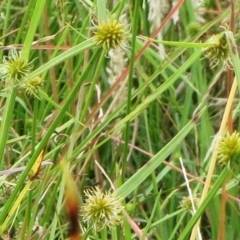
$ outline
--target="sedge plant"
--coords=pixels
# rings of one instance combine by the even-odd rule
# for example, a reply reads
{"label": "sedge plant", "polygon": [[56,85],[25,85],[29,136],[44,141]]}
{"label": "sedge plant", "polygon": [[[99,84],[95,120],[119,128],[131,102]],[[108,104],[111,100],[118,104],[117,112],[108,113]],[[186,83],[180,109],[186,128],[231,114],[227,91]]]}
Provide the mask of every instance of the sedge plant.
{"label": "sedge plant", "polygon": [[[145,2],[124,0],[118,1],[28,1],[6,0],[0,4],[2,25],[0,39],[1,44],[0,63],[1,98],[0,135],[0,239],[7,239],[164,239],[215,239],[225,235],[226,239],[237,239],[239,222],[238,197],[239,187],[235,180],[239,178],[238,160],[239,156],[239,104],[235,99],[239,91],[239,75],[238,35],[226,27],[220,28],[234,13],[234,9],[226,8],[228,0],[215,11],[208,11],[217,7],[210,2],[199,6],[193,1],[179,1],[172,7],[169,1],[164,1],[164,9],[151,0]],[[226,99],[226,72],[230,68],[235,76]],[[221,196],[223,183],[225,184],[226,206],[227,211],[224,218]],[[232,113],[234,133],[225,130]],[[219,234],[219,225],[224,226]]]}

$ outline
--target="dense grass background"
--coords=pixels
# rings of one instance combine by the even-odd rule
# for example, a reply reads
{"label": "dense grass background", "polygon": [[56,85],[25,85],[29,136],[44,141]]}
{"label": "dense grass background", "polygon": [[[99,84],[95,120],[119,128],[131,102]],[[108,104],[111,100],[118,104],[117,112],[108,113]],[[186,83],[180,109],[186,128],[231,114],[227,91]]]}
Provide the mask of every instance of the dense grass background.
{"label": "dense grass background", "polygon": [[[59,162],[66,161],[64,168],[69,169],[77,188],[79,207],[84,203],[84,190],[97,185],[102,191],[111,189],[110,184],[95,161],[102,167],[113,183],[128,214],[143,232],[142,239],[190,239],[190,234],[197,219],[201,217],[200,231],[203,239],[240,239],[239,227],[240,221],[239,200],[238,165],[232,169],[235,176],[219,166],[213,166],[214,175],[210,177],[212,188],[194,220],[191,213],[180,205],[182,199],[189,196],[179,159],[180,156],[188,173],[189,183],[195,197],[201,198],[206,177],[209,170],[216,140],[215,136],[220,129],[220,136],[226,131],[239,130],[239,105],[236,97],[229,116],[223,117],[234,75],[238,58],[233,60],[233,72],[221,62],[211,69],[209,59],[205,58],[200,47],[192,47],[191,43],[203,43],[213,35],[224,31],[221,25],[229,25],[237,44],[239,40],[238,30],[239,24],[237,17],[230,27],[230,17],[239,15],[239,4],[235,4],[234,14],[230,8],[229,1],[205,1],[198,7],[190,0],[180,1],[173,11],[168,0],[169,7],[157,9],[160,20],[155,19],[151,8],[154,1],[97,1],[3,0],[0,4],[0,39],[1,45],[0,60],[13,48],[21,50],[24,57],[34,61],[34,68],[28,78],[40,76],[44,81],[38,93],[39,99],[27,94],[15,87],[7,88],[5,82],[1,80],[1,91],[0,170],[13,169],[19,166],[27,166],[26,171],[10,174],[0,174],[0,233],[2,239],[68,239],[69,219],[66,211],[65,188],[67,174],[59,167]],[[115,58],[104,49],[96,45],[92,39],[94,29],[103,19],[119,19],[124,23],[128,36],[123,48]],[[81,228],[81,239],[138,239],[127,220],[112,230],[105,229],[98,233],[87,229],[87,225],[83,223],[79,212],[79,221]],[[27,175],[37,158],[45,148],[44,160],[52,161],[53,165],[41,167],[41,177],[29,182]],[[174,46],[164,45],[165,53],[161,44],[143,37],[159,37],[159,31],[164,40],[172,42]],[[179,19],[174,23],[171,16],[178,13]],[[220,128],[222,120],[229,120]],[[115,81],[111,86],[109,82],[114,77]],[[25,186],[29,187],[27,191],[23,191]],[[124,61],[124,67],[119,66]]]}

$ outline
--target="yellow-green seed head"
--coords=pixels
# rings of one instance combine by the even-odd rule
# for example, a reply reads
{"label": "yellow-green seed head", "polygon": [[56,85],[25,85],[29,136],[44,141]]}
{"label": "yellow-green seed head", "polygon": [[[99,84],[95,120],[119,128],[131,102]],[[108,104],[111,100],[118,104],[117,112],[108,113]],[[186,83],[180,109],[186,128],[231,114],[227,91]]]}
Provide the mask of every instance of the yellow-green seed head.
{"label": "yellow-green seed head", "polygon": [[87,223],[89,227],[93,227],[96,231],[98,231],[106,227],[111,228],[121,223],[122,219],[122,212],[123,208],[120,202],[120,200],[118,196],[114,193],[110,192],[104,192],[106,193],[101,192],[99,188],[95,188],[89,189],[83,192],[86,196],[86,199],[84,204],[81,209],[81,216],[83,217],[83,221]]}
{"label": "yellow-green seed head", "polygon": [[226,37],[224,33],[220,33],[222,34],[214,35],[208,40],[209,46],[205,47],[203,50],[204,53],[206,58],[208,58],[210,62],[210,67],[214,67],[218,65],[219,62],[224,62],[230,69],[232,64],[231,62],[230,55],[227,43]]}
{"label": "yellow-green seed head", "polygon": [[97,44],[108,49],[114,48],[113,49],[120,47],[126,36],[126,32],[124,28],[123,29],[123,25],[116,20],[112,21],[104,22],[99,25],[94,33],[95,33],[95,40]]}
{"label": "yellow-green seed head", "polygon": [[33,67],[32,63],[28,63],[28,61],[27,60],[22,58],[21,53],[16,50],[17,49],[12,49],[11,51],[10,49],[8,56],[4,56],[2,64],[0,64],[0,79],[5,81],[8,86],[11,85],[16,84],[24,80],[26,77],[30,72]]}
{"label": "yellow-green seed head", "polygon": [[[184,197],[180,203],[180,207],[185,209],[188,210],[192,211],[193,209],[192,203],[190,197],[188,196],[189,197]],[[193,202],[195,210],[197,210],[199,206],[199,202],[200,202],[199,198],[193,197]]]}
{"label": "yellow-green seed head", "polygon": [[35,78],[30,79],[23,83],[22,87],[25,91],[26,93],[30,95],[34,95],[36,96],[38,91],[40,88],[42,84],[43,80],[38,76],[37,77],[33,77]]}
{"label": "yellow-green seed head", "polygon": [[238,160],[238,157],[240,157],[240,137],[239,133],[235,131],[230,135],[228,132],[226,135],[221,141],[219,145],[218,154],[218,163],[223,166],[227,165],[230,161],[234,161]]}

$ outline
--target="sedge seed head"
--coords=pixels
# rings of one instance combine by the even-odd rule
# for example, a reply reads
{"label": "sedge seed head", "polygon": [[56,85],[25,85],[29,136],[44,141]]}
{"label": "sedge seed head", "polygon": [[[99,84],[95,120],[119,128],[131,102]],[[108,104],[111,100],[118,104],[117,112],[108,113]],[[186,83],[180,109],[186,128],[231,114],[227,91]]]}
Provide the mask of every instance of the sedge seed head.
{"label": "sedge seed head", "polygon": [[108,49],[114,49],[120,46],[121,48],[121,45],[126,37],[126,32],[124,28],[123,29],[123,24],[122,24],[116,20],[114,20],[112,21],[104,22],[99,25],[94,33],[95,33],[95,40],[97,44]]}
{"label": "sedge seed head", "polygon": [[230,55],[227,42],[226,37],[224,33],[220,33],[222,34],[214,35],[208,40],[209,45],[203,49],[203,52],[205,56],[205,58],[208,58],[210,62],[210,67],[212,68],[218,65],[220,61],[221,62],[224,62],[230,69],[232,65],[232,63],[230,57]]}
{"label": "sedge seed head", "polygon": [[37,93],[41,86],[43,81],[41,77],[37,76],[38,77],[35,77],[26,81],[22,84],[22,89],[24,89],[26,93],[26,94],[31,95],[37,96]]}
{"label": "sedge seed head", "polygon": [[[191,200],[189,196],[188,197],[184,197],[180,203],[180,207],[190,211],[193,211],[193,208]],[[199,206],[199,202],[200,202],[199,198],[195,197],[193,197],[193,202],[195,210],[197,210]]]}
{"label": "sedge seed head", "polygon": [[86,222],[89,227],[93,227],[96,231],[98,231],[106,227],[111,228],[121,223],[122,219],[122,213],[123,207],[120,202],[120,199],[115,193],[109,192],[102,193],[100,189],[96,187],[97,188],[92,188],[84,191],[86,198],[85,202],[81,209],[81,216],[83,217],[83,221]]}
{"label": "sedge seed head", "polygon": [[8,56],[4,56],[3,59],[2,64],[0,64],[0,79],[4,80],[8,86],[10,86],[18,83],[24,80],[28,74],[29,74],[33,67],[32,63],[28,63],[28,61],[22,57],[21,52],[19,52],[15,49],[13,49],[9,51]]}
{"label": "sedge seed head", "polygon": [[237,160],[240,154],[240,137],[239,133],[235,131],[231,134],[227,133],[225,137],[223,138],[219,144],[218,155],[218,163],[222,166],[223,166],[227,165],[230,161],[234,161]]}

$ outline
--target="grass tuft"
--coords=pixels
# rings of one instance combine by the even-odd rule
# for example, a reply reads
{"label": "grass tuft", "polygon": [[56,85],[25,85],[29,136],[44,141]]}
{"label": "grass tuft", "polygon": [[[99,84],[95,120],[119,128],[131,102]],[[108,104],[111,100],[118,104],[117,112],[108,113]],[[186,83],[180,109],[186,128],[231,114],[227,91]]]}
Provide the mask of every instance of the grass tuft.
{"label": "grass tuft", "polygon": [[235,18],[240,4],[229,5],[229,1],[217,1],[215,5],[210,2],[200,5],[192,1],[180,1],[172,5],[171,1],[162,1],[160,5],[150,0],[145,2],[124,0],[118,1],[49,1],[37,0],[31,1],[5,0],[0,5],[0,43],[0,110],[0,239],[72,239],[113,239],[171,240],[200,239],[235,240],[239,238],[239,187],[236,181],[239,177],[238,159],[239,155],[239,107],[238,98],[240,81],[237,22]]}

